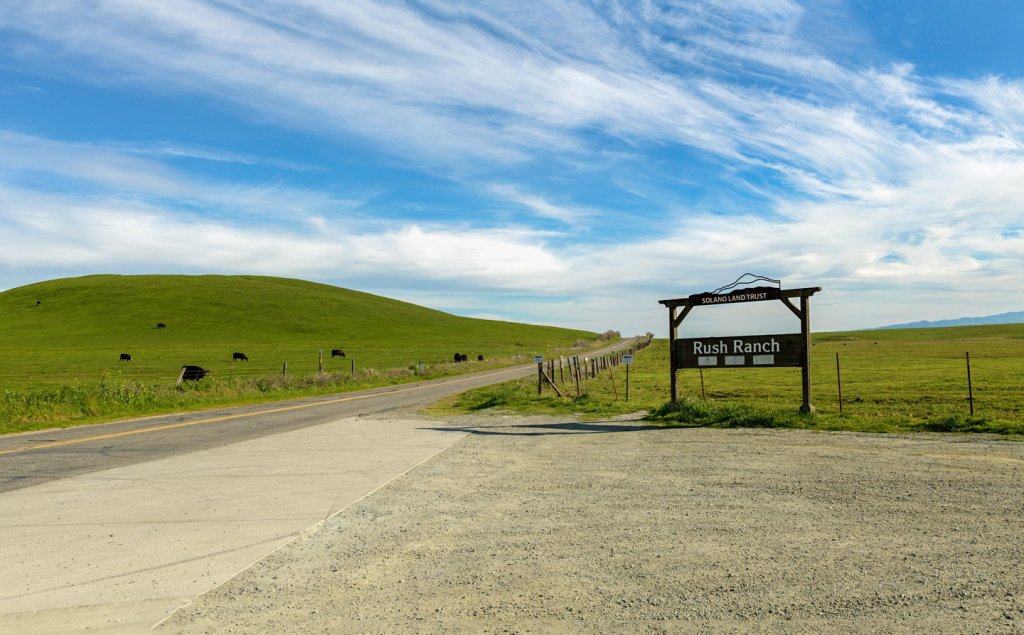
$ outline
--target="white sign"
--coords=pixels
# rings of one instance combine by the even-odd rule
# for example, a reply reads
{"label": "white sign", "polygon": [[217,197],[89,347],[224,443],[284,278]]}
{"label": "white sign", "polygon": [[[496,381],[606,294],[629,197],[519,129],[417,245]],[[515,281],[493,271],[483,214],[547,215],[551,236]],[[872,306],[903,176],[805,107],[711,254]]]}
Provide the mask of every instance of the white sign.
{"label": "white sign", "polygon": [[543,362],[545,358],[541,355],[537,355],[535,356],[534,357],[534,362],[539,364]]}
{"label": "white sign", "polygon": [[629,354],[624,354],[623,357],[623,363],[628,365],[633,363],[633,355]]}

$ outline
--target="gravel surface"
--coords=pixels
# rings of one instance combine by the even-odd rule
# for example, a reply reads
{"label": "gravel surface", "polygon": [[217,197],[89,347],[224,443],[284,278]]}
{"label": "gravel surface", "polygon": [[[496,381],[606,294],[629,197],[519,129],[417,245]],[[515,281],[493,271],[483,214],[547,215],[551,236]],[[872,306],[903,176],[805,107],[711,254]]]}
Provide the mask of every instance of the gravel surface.
{"label": "gravel surface", "polygon": [[[179,611],[159,627],[159,632],[240,633],[531,633],[874,632],[1024,633],[1024,444],[974,436],[912,435],[903,436],[773,430],[654,429],[635,421],[573,423],[499,416],[462,420],[469,437],[347,509]],[[424,421],[425,426],[458,425]]]}

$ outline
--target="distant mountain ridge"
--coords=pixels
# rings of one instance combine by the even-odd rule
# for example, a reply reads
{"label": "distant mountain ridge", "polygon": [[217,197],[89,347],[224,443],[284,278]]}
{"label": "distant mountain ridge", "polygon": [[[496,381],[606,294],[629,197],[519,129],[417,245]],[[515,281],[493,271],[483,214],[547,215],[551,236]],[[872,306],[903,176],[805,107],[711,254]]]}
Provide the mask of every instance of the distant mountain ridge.
{"label": "distant mountain ridge", "polygon": [[888,329],[945,327],[960,326],[1024,323],[1024,311],[1019,311],[987,316],[973,317],[933,321],[921,321],[877,327],[877,330]]}

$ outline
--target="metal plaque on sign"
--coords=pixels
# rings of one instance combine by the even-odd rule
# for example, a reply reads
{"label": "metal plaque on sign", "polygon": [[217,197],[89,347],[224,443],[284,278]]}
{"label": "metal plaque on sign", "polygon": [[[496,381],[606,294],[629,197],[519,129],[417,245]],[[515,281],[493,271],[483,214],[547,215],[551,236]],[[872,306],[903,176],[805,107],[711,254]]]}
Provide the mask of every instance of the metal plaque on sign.
{"label": "metal plaque on sign", "polygon": [[748,367],[800,367],[802,363],[805,341],[802,334],[778,334],[772,335],[714,337],[681,339],[675,340],[675,347],[677,368],[709,368],[718,367],[725,368]]}

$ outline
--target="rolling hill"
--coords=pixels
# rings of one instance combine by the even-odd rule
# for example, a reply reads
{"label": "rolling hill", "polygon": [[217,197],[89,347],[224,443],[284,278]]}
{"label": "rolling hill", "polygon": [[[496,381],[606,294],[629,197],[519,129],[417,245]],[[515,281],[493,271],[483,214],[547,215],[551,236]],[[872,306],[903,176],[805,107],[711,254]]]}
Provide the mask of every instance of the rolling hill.
{"label": "rolling hill", "polygon": [[[455,352],[469,354],[471,358],[539,354],[555,348],[568,348],[580,338],[593,339],[595,333],[551,327],[466,318],[366,293],[300,280],[257,276],[97,275],[36,283],[0,293],[0,389],[98,379],[113,373],[129,379],[173,378],[182,364],[199,364],[222,376],[279,372],[286,361],[292,373],[316,372],[320,348],[325,350],[325,370],[358,367],[385,368],[451,360]],[[232,352],[244,352],[251,362],[231,362]],[[344,349],[346,358],[328,359],[333,348]],[[133,363],[118,362],[120,353],[132,354]]]}
{"label": "rolling hill", "polygon": [[908,329],[965,326],[984,325],[1011,324],[1024,323],[1024,312],[1010,312],[995,315],[972,317],[963,317],[959,318],[933,321],[920,321],[883,326],[877,329]]}

